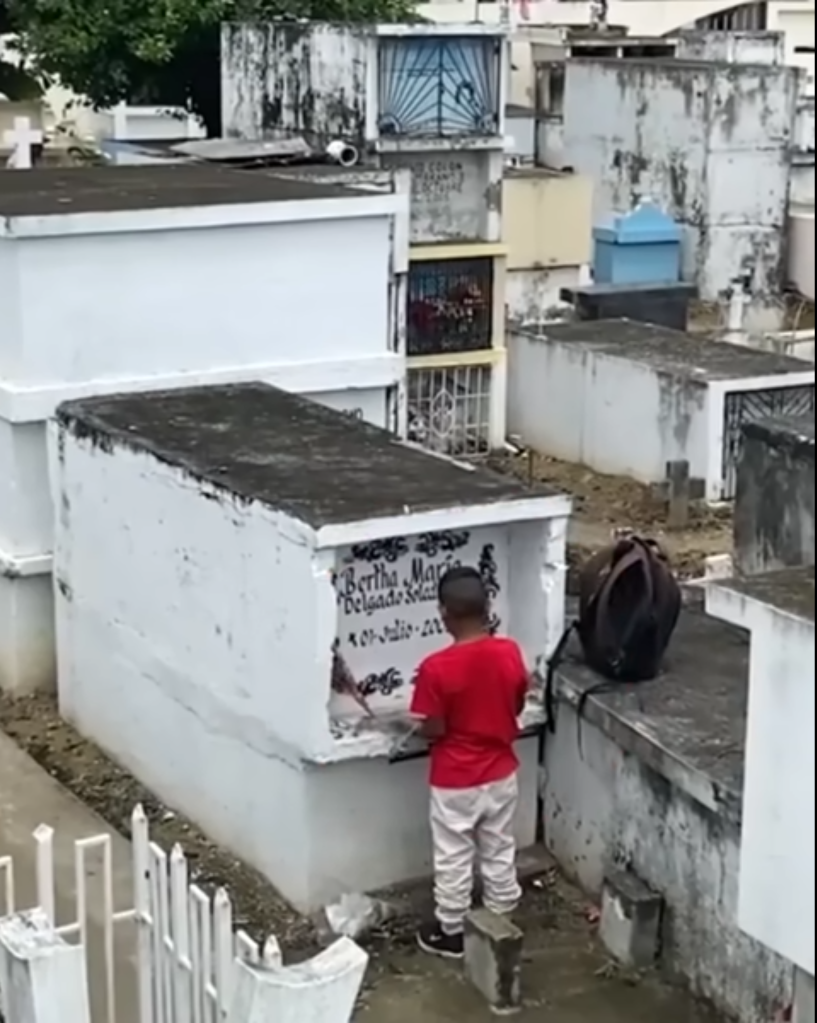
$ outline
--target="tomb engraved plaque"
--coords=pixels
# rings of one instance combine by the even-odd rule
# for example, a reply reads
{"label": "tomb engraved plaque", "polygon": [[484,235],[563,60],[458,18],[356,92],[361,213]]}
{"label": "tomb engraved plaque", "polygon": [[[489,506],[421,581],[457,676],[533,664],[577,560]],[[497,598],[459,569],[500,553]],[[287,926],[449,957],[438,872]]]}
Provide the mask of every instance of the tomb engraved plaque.
{"label": "tomb engraved plaque", "polygon": [[455,152],[439,155],[431,159],[418,155],[401,157],[400,165],[408,168],[411,173],[411,200],[410,209],[412,241],[417,243],[480,238],[483,224],[484,193],[488,183],[485,171],[485,158],[483,153]]}
{"label": "tomb engraved plaque", "polygon": [[496,632],[507,618],[507,534],[500,528],[438,532],[379,540],[341,550],[335,580],[338,605],[338,638],[343,655],[367,697],[384,698],[389,702],[409,700],[408,684],[422,658],[449,642],[438,612],[438,583],[443,574],[455,565],[470,565],[481,572],[492,600],[490,626]]}
{"label": "tomb engraved plaque", "polygon": [[464,165],[460,161],[439,159],[424,161],[417,164],[412,170],[412,195],[415,200],[426,201],[430,203],[447,201],[453,196],[462,194],[465,185],[466,175]]}

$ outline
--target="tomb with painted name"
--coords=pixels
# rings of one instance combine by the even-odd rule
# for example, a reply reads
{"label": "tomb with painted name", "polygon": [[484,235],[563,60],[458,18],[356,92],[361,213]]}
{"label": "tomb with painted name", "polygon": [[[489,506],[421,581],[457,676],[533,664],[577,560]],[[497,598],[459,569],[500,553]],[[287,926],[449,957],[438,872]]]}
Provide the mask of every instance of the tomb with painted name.
{"label": "tomb with painted name", "polygon": [[[448,567],[464,563],[479,568],[492,598],[492,627],[519,640],[531,669],[541,668],[563,629],[568,497],[426,452],[386,432],[270,386],[251,384],[87,399],[62,405],[49,437],[56,513],[55,568],[61,713],[168,803],[197,822],[209,835],[260,870],[297,906],[308,910],[346,891],[369,890],[429,873],[431,851],[427,827],[427,748],[413,733],[408,711],[413,674],[421,658],[447,643],[437,609],[437,583]],[[522,795],[516,833],[521,846],[534,844],[538,809],[539,737],[525,732],[519,743]],[[332,684],[338,665],[345,665],[358,683],[372,714]],[[526,727],[542,720],[535,698],[522,717]]]}
{"label": "tomb with painted name", "polygon": [[18,693],[53,687],[55,669],[51,575],[52,511],[46,463],[45,423],[61,401],[95,394],[264,379],[380,425],[396,428],[406,366],[399,344],[404,317],[395,280],[407,272],[407,196],[369,193],[321,181],[291,180],[208,165],[183,166],[0,170],[0,688]]}

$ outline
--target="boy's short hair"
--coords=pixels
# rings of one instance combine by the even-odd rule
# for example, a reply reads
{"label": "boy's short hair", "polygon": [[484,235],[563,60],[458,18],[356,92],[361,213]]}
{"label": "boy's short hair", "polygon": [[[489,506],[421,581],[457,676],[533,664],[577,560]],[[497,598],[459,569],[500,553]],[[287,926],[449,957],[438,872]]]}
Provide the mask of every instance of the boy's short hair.
{"label": "boy's short hair", "polygon": [[441,606],[451,618],[461,620],[479,619],[487,615],[489,599],[485,585],[479,572],[472,567],[458,566],[447,570],[440,579],[438,586],[438,599]]}

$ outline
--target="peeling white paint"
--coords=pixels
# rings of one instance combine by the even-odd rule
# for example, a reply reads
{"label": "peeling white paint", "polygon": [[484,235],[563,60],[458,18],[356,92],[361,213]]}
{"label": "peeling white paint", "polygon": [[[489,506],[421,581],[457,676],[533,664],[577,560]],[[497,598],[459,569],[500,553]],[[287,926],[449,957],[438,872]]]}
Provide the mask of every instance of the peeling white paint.
{"label": "peeling white paint", "polygon": [[635,874],[664,898],[666,907],[662,957],[663,967],[685,978],[694,993],[713,1001],[719,1009],[743,1023],[769,1023],[771,1007],[789,1003],[791,992],[791,967],[743,933],[737,924],[740,828],[689,797],[671,778],[662,777],[620,744],[616,735],[606,733],[585,718],[579,721],[573,708],[560,702],[557,732],[546,744],[547,783],[544,808],[546,844],[562,868],[587,891],[598,898],[611,863],[634,870]]}
{"label": "peeling white paint", "polygon": [[0,1014],[11,1023],[91,1023],[85,953],[81,947],[70,945],[54,933],[53,927],[42,908],[0,919]]}
{"label": "peeling white paint", "polygon": [[53,625],[48,581],[31,578],[34,569],[49,571],[53,514],[46,465],[44,422],[62,401],[94,394],[221,384],[263,380],[300,393],[328,395],[327,403],[344,404],[344,392],[365,395],[344,405],[379,425],[393,425],[404,375],[404,318],[399,301],[408,254],[408,198],[395,192],[306,201],[13,218],[0,222],[0,268],[5,296],[0,306],[0,687],[19,692],[54,686]]}
{"label": "peeling white paint", "polygon": [[756,301],[771,303],[782,287],[786,211],[789,191],[789,154],[798,92],[797,71],[789,67],[636,60],[609,62],[585,59],[568,63],[564,120],[564,161],[594,179],[595,220],[611,213],[629,211],[640,198],[651,198],[677,219],[684,229],[684,279],[698,283],[703,298],[715,301],[737,276],[749,274]]}
{"label": "peeling white paint", "polygon": [[[531,667],[541,664],[556,643],[563,625],[567,499],[559,495],[434,510],[311,529],[295,519],[257,503],[241,503],[144,454],[116,445],[110,453],[54,426],[50,446],[59,516],[55,557],[61,710],[80,732],[97,742],[166,802],[194,819],[210,836],[262,871],[295,905],[310,910],[339,895],[421,876],[429,866],[426,756],[391,764],[388,759],[408,725],[409,679],[420,656],[446,641],[437,628],[435,574],[458,555],[458,550],[421,556],[419,575],[414,563],[388,562],[377,571],[410,573],[425,580],[421,596],[397,607],[393,617],[420,629],[420,638],[370,645],[366,629],[382,632],[384,613],[341,605],[335,579],[345,571],[367,572],[361,560],[347,562],[350,544],[404,537],[415,547],[425,533],[467,531],[473,538],[463,552],[469,563],[493,557],[501,593],[496,603],[503,630],[520,641]],[[337,636],[357,677],[396,665],[405,683],[388,698],[372,699],[380,717],[372,723],[330,691],[331,649]],[[538,739],[521,741],[523,803],[517,824],[519,841],[534,842]],[[379,577],[372,577],[351,592],[377,595]]]}
{"label": "peeling white paint", "polygon": [[[730,345],[736,356],[736,379],[729,379],[725,367],[715,368],[719,346],[713,343],[707,367],[684,363],[686,356],[670,350],[678,333],[666,332],[667,356],[637,344],[630,350],[605,343],[610,332],[601,327],[597,335],[589,324],[562,338],[559,325],[514,327],[509,338],[509,432],[537,450],[568,461],[587,465],[598,472],[629,476],[648,484],[664,482],[668,461],[689,461],[691,478],[704,481],[706,499],[716,503],[725,497],[729,472],[724,443],[727,395],[789,387],[814,387],[814,370],[805,363],[775,364],[775,357]],[[630,415],[621,416],[621,395],[627,395]]]}

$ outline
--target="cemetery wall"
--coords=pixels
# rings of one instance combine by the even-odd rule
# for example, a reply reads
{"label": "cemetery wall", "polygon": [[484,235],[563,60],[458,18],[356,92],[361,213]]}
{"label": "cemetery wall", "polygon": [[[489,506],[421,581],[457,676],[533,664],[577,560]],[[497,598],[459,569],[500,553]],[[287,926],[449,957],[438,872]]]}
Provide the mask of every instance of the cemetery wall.
{"label": "cemetery wall", "polygon": [[[348,358],[376,358],[384,354],[388,341],[391,246],[391,219],[387,216],[353,217],[349,218],[275,224],[258,223],[251,214],[243,224],[221,223],[208,238],[201,229],[188,229],[169,213],[133,215],[117,229],[115,214],[107,230],[82,230],[82,216],[50,229],[18,230],[13,250],[17,330],[3,329],[0,351],[16,363],[12,380],[21,387],[68,391],[111,380],[123,385],[183,375],[197,368],[210,372],[231,367],[320,362],[330,366]],[[84,298],[90,281],[94,286],[95,302]],[[361,201],[377,204],[393,200],[374,196]]]}
{"label": "cemetery wall", "polygon": [[550,311],[565,306],[560,297],[560,289],[578,286],[589,273],[592,239],[592,183],[587,177],[540,168],[526,168],[507,171],[503,181],[503,224],[504,240],[508,247],[506,293],[507,314],[511,322],[539,321]]}
{"label": "cemetery wall", "polygon": [[[814,816],[815,798],[814,574],[801,578],[798,570],[761,576],[757,590],[743,594],[725,586],[713,585],[706,596],[708,612],[751,632],[749,703],[739,869],[738,923],[745,933],[813,977],[815,934]],[[793,607],[775,606],[776,600],[763,592],[763,580],[786,579],[794,595],[804,587],[810,607],[801,614]]]}

